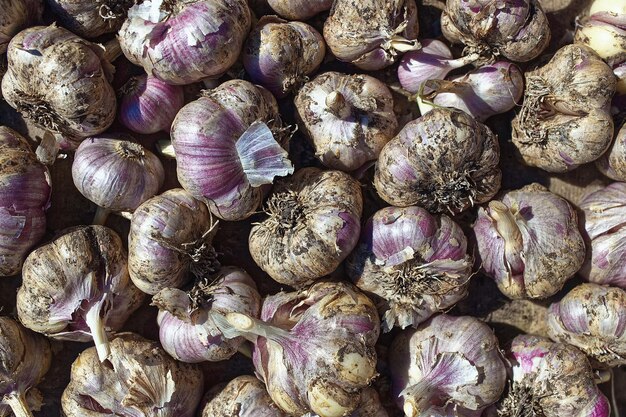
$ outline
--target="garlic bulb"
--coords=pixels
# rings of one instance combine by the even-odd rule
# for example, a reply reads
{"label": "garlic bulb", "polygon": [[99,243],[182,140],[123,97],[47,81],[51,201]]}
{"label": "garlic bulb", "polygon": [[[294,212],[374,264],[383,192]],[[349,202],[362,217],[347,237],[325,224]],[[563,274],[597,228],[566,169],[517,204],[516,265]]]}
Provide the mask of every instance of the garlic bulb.
{"label": "garlic bulb", "polygon": [[389,353],[389,365],[393,383],[392,388],[398,404],[404,411],[407,417],[441,417],[453,415],[461,417],[480,416],[483,409],[498,400],[504,389],[506,381],[506,370],[501,357],[496,337],[488,326],[477,319],[469,316],[454,317],[443,314],[434,317],[421,325],[416,330],[404,331],[392,342]]}
{"label": "garlic bulb", "polygon": [[376,212],[365,224],[359,243],[348,259],[346,272],[359,288],[380,297],[383,304],[383,328],[386,333],[396,325],[404,328],[410,325],[415,327],[435,313],[446,310],[466,296],[472,267],[472,257],[467,254],[467,241],[462,229],[447,216],[433,216],[420,207],[408,207],[404,208],[386,207]]}
{"label": "garlic bulb", "polygon": [[524,101],[521,111],[512,122],[513,132],[513,141],[525,163],[552,172],[565,172],[597,159],[607,150],[613,137],[613,121],[609,111],[611,99],[615,91],[616,81],[611,69],[588,47],[576,44],[563,46],[545,66],[525,73],[526,83]]}
{"label": "garlic bulb", "polygon": [[167,191],[146,201],[136,209],[132,216],[129,237],[129,252],[128,265],[131,281],[143,292],[153,295],[165,288],[180,288],[191,278],[189,271],[202,278],[217,271],[219,264],[216,259],[216,254],[211,242],[217,230],[206,205],[195,199],[185,190],[179,188]]}
{"label": "garlic bulb", "polygon": [[101,417],[115,415],[145,417],[193,417],[203,394],[203,374],[196,365],[181,363],[174,360],[156,343],[133,333],[120,333],[111,343],[111,355],[104,364],[99,361],[94,348],[89,348],[82,352],[72,364],[70,382],[62,395],[62,409],[67,417]]}
{"label": "garlic bulb", "polygon": [[361,69],[370,71],[379,70],[393,64],[401,53],[421,48],[416,38],[418,33],[417,7],[414,0],[363,0],[356,2],[352,0],[335,0],[329,16],[325,22],[323,31],[325,40],[332,52],[339,60],[349,62]]}
{"label": "garlic bulb", "polygon": [[190,363],[208,361],[219,361],[228,359],[236,353],[239,347],[245,341],[242,337],[225,338],[213,321],[214,314],[242,313],[255,318],[259,316],[261,305],[261,298],[252,279],[244,270],[234,267],[223,267],[216,275],[199,279],[189,293],[173,288],[163,289],[153,297],[152,303],[159,308],[157,320],[160,328],[159,338],[162,346],[171,356],[180,361]]}
{"label": "garlic bulb", "polygon": [[0,276],[11,276],[19,273],[24,259],[29,251],[44,235],[46,228],[45,210],[48,208],[51,190],[50,175],[47,168],[38,161],[25,138],[9,128],[0,125]]}
{"label": "garlic bulb", "polygon": [[22,30],[33,25],[41,20],[44,6],[42,0],[0,0],[0,10],[2,10],[2,14],[0,14],[0,55],[6,52],[9,42],[13,36]]}
{"label": "garlic bulb", "polygon": [[284,18],[291,20],[306,20],[323,11],[330,10],[334,0],[267,0],[271,8]]}
{"label": "garlic bulb", "polygon": [[301,22],[288,22],[273,16],[263,16],[252,31],[242,53],[243,64],[252,81],[264,86],[278,98],[284,97],[294,90],[299,88],[307,80],[309,75],[316,71],[324,59],[326,49],[323,38],[313,27]]}
{"label": "garlic bulb", "polygon": [[478,203],[489,201],[496,193],[500,187],[501,173],[498,167],[500,154],[497,138],[489,128],[465,113],[456,109],[436,108],[425,115],[409,123],[382,149],[377,163],[374,184],[379,195],[390,204],[404,207],[412,205],[418,205],[433,213],[448,212],[456,214]]}
{"label": "garlic bulb", "polygon": [[607,152],[596,161],[596,165],[599,171],[611,179],[618,181],[626,181],[626,124],[623,124],[617,133],[615,139]]}
{"label": "garlic bulb", "polygon": [[[586,45],[595,51],[609,66],[613,67],[625,61],[626,61],[626,29],[614,25],[601,20],[596,20],[592,16],[582,19],[577,23],[577,27],[574,38],[575,43]],[[626,27],[626,17],[624,24]]]}
{"label": "garlic bulb", "polygon": [[594,19],[607,22],[617,26],[626,26],[626,4],[620,1],[608,0],[592,0],[589,10],[589,15]]}
{"label": "garlic bulb", "polygon": [[586,356],[576,348],[567,344],[554,343],[544,337],[520,335],[513,340],[508,356],[511,364],[512,382],[507,393],[499,404],[497,416],[502,417],[535,415],[536,410],[541,410],[542,417],[610,417],[610,407],[607,399],[595,384],[593,371]]}
{"label": "garlic bulb", "polygon": [[74,33],[82,37],[91,39],[96,38],[104,34],[117,32],[121,27],[127,15],[128,9],[134,4],[134,0],[46,0],[53,12],[58,18],[61,24]]}
{"label": "garlic bulb", "polygon": [[50,367],[52,355],[49,343],[46,338],[25,328],[18,322],[8,317],[2,316],[0,320],[0,367],[0,416],[10,415],[11,410],[15,417],[32,417],[31,409],[37,409],[41,406],[42,396],[35,387],[42,379]]}
{"label": "garlic bulb", "polygon": [[590,357],[595,366],[612,367],[626,364],[626,303],[626,292],[618,288],[608,287],[590,283],[584,283],[574,288],[559,301],[550,306],[548,314],[548,329],[550,337],[554,340],[576,346]]}
{"label": "garlic bulb", "polygon": [[252,228],[249,238],[249,250],[255,262],[277,282],[295,287],[301,287],[334,271],[353,249],[358,241],[363,202],[359,183],[347,174],[340,171],[322,171],[316,168],[311,167],[299,169],[292,177],[278,182],[266,204],[266,213],[270,216]]}
{"label": "garlic bulb", "polygon": [[84,138],[99,134],[108,128],[114,120],[116,111],[116,96],[110,84],[110,66],[101,47],[84,40],[65,29],[52,25],[47,27],[39,26],[31,27],[19,33],[11,40],[8,50],[8,69],[2,80],[2,93],[6,101],[21,114],[34,122],[39,126],[59,135],[69,142],[68,146],[75,147]]}
{"label": "garlic bulb", "polygon": [[271,184],[276,176],[284,176],[293,172],[293,167],[280,143],[275,138],[282,130],[276,99],[266,90],[243,80],[230,80],[183,107],[176,116],[171,129],[172,144],[176,155],[178,179],[183,187],[194,197],[207,203],[212,213],[225,220],[241,220],[250,216],[261,204],[265,189],[262,185]]}
{"label": "garlic bulb", "polygon": [[387,86],[376,78],[366,75],[347,75],[336,72],[326,72],[305,84],[296,97],[295,102],[296,110],[304,130],[314,145],[316,155],[327,167],[347,171],[356,170],[368,161],[376,159],[384,145],[396,134],[398,124],[393,109],[393,98]]}
{"label": "garlic bulb", "polygon": [[106,360],[110,353],[107,333],[118,331],[133,312],[139,307],[143,300],[143,294],[131,283],[128,275],[125,252],[120,238],[114,231],[102,226],[81,226],[68,230],[53,241],[34,250],[25,260],[22,275],[22,284],[17,293],[17,311],[20,321],[28,328],[54,339],[86,342],[94,340],[100,361]]}
{"label": "garlic bulb", "polygon": [[500,199],[490,201],[488,206],[479,209],[478,218],[473,227],[483,268],[489,277],[494,279],[501,292],[510,298],[547,298],[560,290],[566,281],[579,270],[585,260],[585,245],[578,228],[578,219],[575,209],[564,199],[550,192],[540,184],[534,183],[517,190],[507,192]]}
{"label": "garlic bulb", "polygon": [[251,15],[246,0],[181,0],[177,1],[163,0],[143,0],[129,9],[127,18],[119,32],[118,36],[123,53],[131,62],[144,68],[146,72],[170,84],[190,84],[208,77],[216,79],[234,64],[240,52],[251,23]]}

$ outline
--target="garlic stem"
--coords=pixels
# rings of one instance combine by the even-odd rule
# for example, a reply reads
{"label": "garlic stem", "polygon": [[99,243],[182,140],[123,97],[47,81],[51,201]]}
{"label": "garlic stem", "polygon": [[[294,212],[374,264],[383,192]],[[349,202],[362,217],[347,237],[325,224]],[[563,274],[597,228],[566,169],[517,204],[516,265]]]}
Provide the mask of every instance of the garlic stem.
{"label": "garlic stem", "polygon": [[423,414],[430,406],[429,400],[431,396],[431,386],[428,380],[421,380],[421,381],[411,386],[402,393],[405,399],[403,410],[407,417],[416,417]]}
{"label": "garlic stem", "polygon": [[156,145],[158,150],[161,155],[170,158],[174,159],[176,157],[174,149],[172,144],[170,140],[159,140]]}
{"label": "garlic stem", "polygon": [[28,406],[26,402],[24,394],[21,392],[14,392],[3,397],[3,402],[9,405],[15,417],[34,417]]}
{"label": "garlic stem", "polygon": [[101,300],[92,305],[85,316],[85,320],[90,330],[100,361],[102,362],[106,360],[110,354],[110,348],[108,338],[106,334],[100,311],[107,298],[108,294],[105,293]]}
{"label": "garlic stem", "polygon": [[345,98],[341,92],[335,90],[326,96],[325,103],[328,108],[330,112],[339,118],[343,119],[348,117],[350,113],[350,109],[348,104],[345,99]]}
{"label": "garlic stem", "polygon": [[93,225],[99,225],[104,226],[106,222],[111,211],[108,209],[98,206],[96,213],[92,222]]}
{"label": "garlic stem", "polygon": [[257,319],[251,317],[242,313],[233,312],[226,315],[227,322],[238,331],[242,333],[240,335],[253,342],[254,342],[258,336],[265,337],[269,339],[277,341],[290,338],[289,332]]}

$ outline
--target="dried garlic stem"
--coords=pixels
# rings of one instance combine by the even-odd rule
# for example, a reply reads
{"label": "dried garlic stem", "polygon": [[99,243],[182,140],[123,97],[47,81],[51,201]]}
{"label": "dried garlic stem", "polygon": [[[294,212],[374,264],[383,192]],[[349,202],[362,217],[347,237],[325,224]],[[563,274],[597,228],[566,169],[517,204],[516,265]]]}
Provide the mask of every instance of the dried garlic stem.
{"label": "dried garlic stem", "polygon": [[109,209],[104,208],[98,205],[96,213],[92,222],[93,225],[97,225],[104,226],[111,212]]}
{"label": "dried garlic stem", "polygon": [[105,361],[110,356],[110,348],[108,338],[106,334],[103,321],[100,312],[104,304],[107,300],[107,294],[105,294],[100,301],[91,306],[85,317],[85,321],[89,328],[93,338],[98,356],[101,362]]}
{"label": "dried garlic stem", "polygon": [[431,386],[427,380],[423,380],[411,386],[401,395],[405,395],[406,399],[403,408],[403,410],[407,417],[416,417],[420,415],[429,408],[429,400],[431,397]]}
{"label": "dried garlic stem", "polygon": [[3,398],[3,402],[9,405],[15,417],[34,417],[28,406],[23,393],[21,392],[15,392],[8,395]]}
{"label": "dried garlic stem", "polygon": [[226,319],[230,325],[240,332],[242,336],[251,341],[254,342],[258,336],[265,337],[272,340],[282,339],[286,339],[290,338],[289,332],[242,313],[233,312],[226,315]]}

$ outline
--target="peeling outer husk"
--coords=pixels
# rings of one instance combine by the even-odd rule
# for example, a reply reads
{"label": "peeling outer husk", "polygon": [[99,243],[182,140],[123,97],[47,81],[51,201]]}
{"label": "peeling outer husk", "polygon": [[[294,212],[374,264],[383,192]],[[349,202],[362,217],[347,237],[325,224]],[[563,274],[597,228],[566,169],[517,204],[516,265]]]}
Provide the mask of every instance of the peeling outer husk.
{"label": "peeling outer husk", "polygon": [[407,124],[382,150],[377,163],[374,184],[379,195],[390,204],[403,207],[417,205],[425,208],[432,213],[448,212],[454,215],[461,212],[474,205],[489,201],[500,188],[501,172],[498,166],[500,154],[497,138],[488,127],[462,111],[444,108],[436,108],[425,115]]}
{"label": "peeling outer husk", "polygon": [[127,19],[120,30],[118,36],[123,53],[131,62],[144,68],[146,72],[170,84],[186,85],[207,78],[217,78],[224,73],[235,63],[250,28],[251,14],[246,0],[145,0],[129,9]]}
{"label": "peeling outer husk", "polygon": [[172,144],[176,155],[178,179],[183,187],[196,198],[207,203],[212,213],[222,219],[231,221],[245,219],[255,212],[260,205],[267,188],[262,186],[271,184],[276,176],[284,176],[293,173],[293,166],[289,160],[283,139],[287,130],[282,127],[276,99],[264,88],[242,80],[230,80],[183,107],[176,116],[171,129]]}
{"label": "peeling outer husk", "polygon": [[242,335],[254,343],[253,360],[257,374],[265,383],[272,400],[286,413],[297,415],[313,412],[322,417],[339,417],[348,415],[358,407],[360,400],[360,392],[367,387],[376,375],[376,354],[374,346],[378,337],[380,324],[374,303],[348,283],[319,282],[305,290],[287,293],[283,291],[264,300],[260,320],[236,313],[227,315],[222,322],[224,334]]}
{"label": "peeling outer husk", "polygon": [[498,400],[504,389],[506,381],[506,369],[501,357],[496,337],[488,326],[477,319],[469,316],[454,317],[443,314],[434,317],[421,325],[416,330],[404,331],[392,342],[389,353],[389,365],[392,378],[392,390],[398,404],[404,411],[407,417],[442,417],[447,416],[478,417],[486,407]]}
{"label": "peeling outer husk", "polygon": [[62,137],[66,147],[75,148],[83,138],[101,133],[107,129],[115,119],[116,109],[116,99],[114,91],[109,82],[112,78],[112,67],[106,58],[103,48],[82,39],[65,29],[53,25],[49,26],[35,26],[22,31],[11,40],[8,50],[8,69],[2,80],[2,93],[6,101],[20,113],[40,126]]}
{"label": "peeling outer husk", "polygon": [[585,259],[585,245],[578,228],[578,217],[575,210],[565,199],[550,192],[542,185],[534,183],[517,190],[507,192],[500,199],[490,201],[487,207],[481,207],[478,212],[478,218],[473,227],[482,266],[487,275],[493,278],[501,292],[511,299],[536,298],[547,298],[560,290],[566,281],[579,270]]}
{"label": "peeling outer husk", "polygon": [[336,0],[324,25],[323,34],[328,46],[332,52],[339,60],[351,63],[361,69],[371,71],[382,69],[394,63],[402,53],[420,48],[421,46],[417,39],[418,30],[417,7],[414,0]]}
{"label": "peeling outer husk", "polygon": [[2,10],[2,14],[0,14],[0,55],[5,53],[12,37],[22,30],[35,24],[41,21],[44,5],[42,0],[0,0],[0,10]]}
{"label": "peeling outer husk", "polygon": [[274,11],[282,17],[291,20],[307,20],[319,13],[325,11],[330,10],[334,0],[267,0],[267,2]]}
{"label": "peeling outer husk", "polygon": [[579,274],[590,282],[620,287],[626,290],[626,226],[624,222],[626,215],[626,183],[616,182],[604,188],[586,196],[580,204],[580,208],[584,211],[584,219],[585,237],[589,249],[586,261]]}
{"label": "peeling outer husk", "polygon": [[242,52],[243,64],[252,81],[264,86],[278,98],[284,97],[294,90],[298,89],[305,83],[309,76],[317,70],[324,58],[326,49],[323,37],[313,27],[301,22],[288,22],[275,16],[263,16],[252,31]]}
{"label": "peeling outer husk", "polygon": [[569,344],[555,343],[546,338],[521,334],[514,339],[508,355],[511,366],[512,381],[506,394],[499,404],[497,416],[501,417],[541,415],[543,417],[609,417],[610,412],[609,402],[594,382],[594,372],[585,354]]}
{"label": "peeling outer husk", "polygon": [[316,156],[329,168],[347,171],[353,171],[361,167],[367,162],[377,159],[384,145],[396,134],[398,124],[393,108],[393,97],[387,86],[376,78],[366,75],[347,75],[335,72],[326,72],[303,86],[295,100],[296,110],[304,130],[315,147]]}
{"label": "peeling outer husk", "polygon": [[349,276],[361,290],[376,294],[382,302],[379,308],[383,313],[383,331],[388,332],[396,325],[402,328],[419,325],[433,314],[447,309],[466,296],[473,260],[467,253],[467,241],[462,229],[447,216],[433,216],[420,207],[408,207],[404,208],[388,207],[376,212],[367,222],[361,235],[360,241],[348,260],[346,269]]}
{"label": "peeling outer husk", "polygon": [[615,91],[616,79],[610,67],[606,65],[594,51],[583,45],[564,45],[545,66],[525,73],[526,83],[524,100],[521,111],[512,122],[512,139],[525,163],[552,172],[565,172],[597,159],[607,150],[613,137],[613,122],[610,112],[611,99]]}
{"label": "peeling outer husk", "polygon": [[195,199],[186,190],[178,188],[170,190],[148,200],[136,209],[132,216],[129,237],[129,258],[128,262],[130,277],[135,285],[143,292],[153,295],[165,288],[180,288],[192,278],[190,272],[200,278],[213,274],[219,270],[219,263],[211,241],[217,231],[217,224],[213,220],[205,204]]}
{"label": "peeling outer husk", "polygon": [[610,148],[601,158],[596,161],[596,166],[601,173],[614,180],[619,181],[626,181],[626,124],[623,124],[616,136]]}
{"label": "peeling outer husk", "polygon": [[0,277],[16,275],[20,272],[23,261],[29,251],[45,235],[46,223],[45,211],[49,205],[51,190],[50,175],[48,169],[38,161],[25,138],[9,128],[0,125]]}
{"label": "peeling outer husk", "polygon": [[27,327],[53,339],[86,342],[94,340],[100,361],[104,361],[110,355],[108,334],[119,330],[127,319],[141,304],[144,296],[131,282],[128,276],[126,255],[120,238],[114,231],[102,226],[80,226],[68,230],[55,240],[34,250],[25,261],[22,274],[22,284],[17,293],[17,311],[20,321]]}
{"label": "peeling outer husk", "polygon": [[202,396],[204,382],[202,372],[198,366],[175,361],[157,343],[132,333],[121,333],[111,343],[111,355],[104,364],[99,361],[94,348],[89,348],[82,352],[72,364],[70,382],[62,396],[62,409],[67,417],[102,417],[116,415],[163,417],[193,417]]}
{"label": "peeling outer husk", "polygon": [[0,368],[0,416],[14,415],[16,417],[32,417],[31,410],[39,410],[43,398],[40,392],[35,387],[42,379],[50,367],[52,355],[49,343],[46,338],[25,328],[16,321],[8,317],[0,317]]}
{"label": "peeling outer husk", "polygon": [[358,241],[363,204],[360,184],[347,174],[340,171],[323,171],[317,168],[310,167],[301,169],[291,177],[277,183],[266,205],[266,212],[269,217],[252,228],[249,238],[249,250],[255,262],[277,282],[295,287],[301,287],[333,272],[355,247]]}
{"label": "peeling outer husk", "polygon": [[134,4],[134,0],[46,0],[52,11],[59,20],[62,25],[74,33],[82,37],[90,39],[96,38],[104,34],[117,32],[121,27],[127,15],[128,9]]}
{"label": "peeling outer husk", "polygon": [[570,344],[577,347],[589,356],[594,367],[608,368],[626,364],[626,292],[619,288],[603,286],[591,283],[584,283],[574,288],[558,302],[552,304],[549,309],[548,316],[549,335],[553,340]]}
{"label": "peeling outer husk", "polygon": [[609,66],[613,67],[626,61],[626,30],[626,26],[623,28],[601,21],[596,20],[592,18],[586,18],[577,24],[577,28],[574,37],[574,42],[580,44],[586,45],[595,51]]}
{"label": "peeling outer husk", "polygon": [[207,361],[219,361],[228,359],[236,353],[240,345],[245,342],[244,337],[226,338],[215,324],[213,317],[217,314],[241,313],[256,318],[260,315],[261,297],[252,278],[242,269],[234,267],[222,267],[216,275],[200,278],[189,292],[171,288],[163,289],[153,297],[152,304],[160,308],[157,319],[160,329],[159,337],[162,346],[172,357],[183,362],[193,363]]}

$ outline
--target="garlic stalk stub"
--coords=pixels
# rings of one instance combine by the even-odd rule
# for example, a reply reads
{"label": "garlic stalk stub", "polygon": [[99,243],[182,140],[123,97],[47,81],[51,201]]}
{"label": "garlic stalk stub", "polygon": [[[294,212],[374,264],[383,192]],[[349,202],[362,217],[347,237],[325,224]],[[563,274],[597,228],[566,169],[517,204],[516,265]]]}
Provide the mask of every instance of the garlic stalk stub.
{"label": "garlic stalk stub", "polygon": [[275,98],[265,89],[242,80],[230,80],[182,108],[174,120],[171,131],[172,143],[176,155],[178,179],[183,187],[195,197],[207,203],[212,213],[225,220],[241,220],[250,216],[260,205],[266,188],[261,186],[271,184],[276,176],[284,176],[294,172],[286,151],[281,145],[280,135],[284,134]]}
{"label": "garlic stalk stub", "polygon": [[402,328],[419,325],[434,313],[448,309],[467,295],[467,288],[471,274],[472,258],[467,253],[467,241],[462,229],[447,216],[433,216],[420,207],[408,207],[404,208],[388,207],[378,211],[366,223],[359,243],[348,259],[346,272],[361,290],[375,294],[382,299],[384,304],[383,329],[388,332],[396,325]]}
{"label": "garlic stalk stub", "polygon": [[266,204],[268,218],[252,227],[249,238],[249,250],[255,262],[277,282],[295,287],[301,287],[333,272],[355,247],[358,241],[363,204],[360,184],[346,173],[339,171],[322,171],[316,168],[309,167],[300,169],[291,177],[278,182]]}
{"label": "garlic stalk stub", "polygon": [[525,163],[552,172],[565,172],[597,159],[607,150],[613,137],[613,122],[610,112],[611,99],[615,91],[616,79],[610,67],[606,65],[594,51],[584,45],[564,45],[545,66],[525,73],[526,83],[524,99],[522,109],[512,122],[512,139]]}
{"label": "garlic stalk stub", "polygon": [[361,69],[370,71],[379,70],[393,64],[402,53],[422,47],[417,40],[418,29],[417,8],[414,0],[362,0],[358,1],[350,0],[335,0],[329,16],[325,22],[323,31],[324,37],[331,51],[339,60],[349,62]]}
{"label": "garlic stalk stub", "polygon": [[306,20],[323,11],[330,10],[333,2],[333,0],[267,0],[267,2],[272,9],[278,14],[283,17],[290,20]]}
{"label": "garlic stalk stub", "polygon": [[336,72],[326,72],[303,86],[295,100],[296,110],[304,130],[314,145],[316,156],[329,168],[353,172],[367,162],[376,159],[383,147],[396,133],[398,124],[393,108],[393,98],[387,86],[376,78],[366,75],[347,75]]}
{"label": "garlic stalk stub", "polygon": [[587,354],[591,358],[593,366],[608,367],[626,365],[626,292],[619,288],[603,286],[591,283],[584,283],[574,288],[558,302],[552,304],[549,309],[548,316],[548,329],[550,337],[554,340],[575,346]]}
{"label": "garlic stalk stub", "polygon": [[82,37],[90,39],[99,37],[104,34],[117,32],[121,27],[127,15],[128,9],[134,4],[134,0],[46,0],[53,12],[58,18],[61,24],[74,33]]}
{"label": "garlic stalk stub", "polygon": [[18,322],[8,317],[0,317],[0,368],[0,416],[13,415],[17,417],[32,417],[31,409],[39,410],[42,402],[42,395],[35,387],[42,379],[50,367],[52,355],[49,343],[46,338],[25,328]]}
{"label": "garlic stalk stub", "polygon": [[102,417],[114,415],[140,417],[193,417],[203,394],[203,375],[200,369],[195,365],[178,362],[171,358],[157,343],[132,333],[120,333],[111,343],[111,355],[104,364],[99,361],[94,348],[89,348],[82,352],[72,364],[70,382],[62,395],[62,409],[67,417]]}
{"label": "garlic stalk stub", "polygon": [[0,276],[11,276],[19,273],[24,259],[29,251],[44,235],[46,228],[45,210],[48,208],[51,190],[50,176],[47,168],[38,161],[25,138],[9,128],[0,125]]}
{"label": "garlic stalk stub", "polygon": [[599,171],[611,179],[618,181],[626,181],[626,124],[623,124],[617,133],[612,145],[606,153],[596,161],[596,165]]}
{"label": "garlic stalk stub", "polygon": [[4,54],[12,37],[20,31],[37,23],[41,20],[44,6],[43,0],[0,0],[0,10],[2,10],[2,14],[0,14],[0,54]]}
{"label": "garlic stalk stub", "polygon": [[389,354],[389,363],[393,384],[392,389],[399,405],[404,411],[407,417],[442,417],[452,415],[463,417],[479,416],[486,407],[498,400],[504,389],[506,381],[506,369],[500,354],[497,340],[491,329],[476,318],[468,316],[454,317],[443,314],[434,317],[421,325],[416,330],[404,331],[392,342]]}
{"label": "garlic stalk stub", "polygon": [[507,192],[498,200],[492,200],[487,207],[479,208],[478,217],[473,227],[483,268],[488,276],[494,279],[501,292],[512,299],[531,298],[547,298],[560,290],[566,281],[579,270],[585,260],[585,244],[579,231],[576,211],[566,200],[550,192],[540,184],[534,183],[517,190]]}
{"label": "garlic stalk stub", "polygon": [[126,256],[121,240],[115,232],[103,226],[81,226],[70,229],[53,241],[34,250],[25,261],[22,274],[22,284],[17,293],[17,311],[19,319],[26,327],[54,339],[86,342],[94,340],[100,361],[106,360],[110,353],[107,333],[118,331],[128,318],[141,304],[144,296],[131,282],[128,275]]}
{"label": "garlic stalk stub", "polygon": [[127,19],[120,30],[118,36],[123,53],[131,62],[144,68],[146,72],[170,84],[190,84],[208,77],[217,78],[231,67],[237,59],[249,30],[251,21],[251,14],[246,0],[143,0],[129,9]]}
{"label": "garlic stalk stub", "polygon": [[462,111],[444,108],[436,108],[425,115],[409,123],[382,149],[377,163],[374,184],[379,195],[390,204],[403,207],[417,205],[425,208],[430,212],[437,213],[446,212],[457,214],[476,204],[488,201],[496,194],[500,187],[501,172],[498,166],[500,154],[497,138],[488,127]]}

